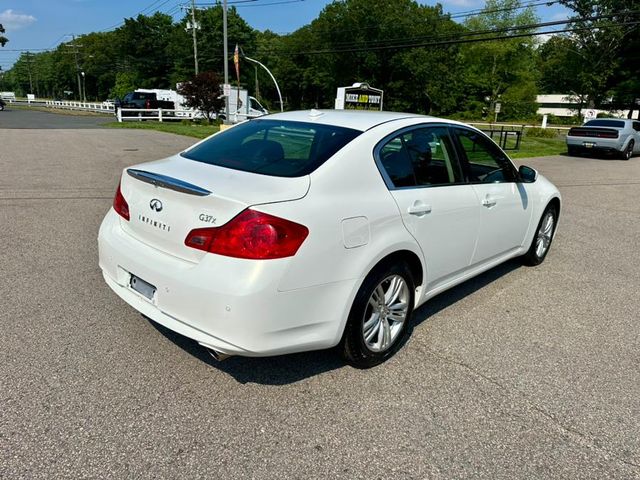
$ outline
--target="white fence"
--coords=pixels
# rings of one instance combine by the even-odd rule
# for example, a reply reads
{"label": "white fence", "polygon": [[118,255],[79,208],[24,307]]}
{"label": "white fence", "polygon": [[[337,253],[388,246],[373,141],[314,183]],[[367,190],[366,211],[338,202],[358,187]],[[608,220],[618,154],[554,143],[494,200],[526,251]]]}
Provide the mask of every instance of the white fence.
{"label": "white fence", "polygon": [[107,113],[114,113],[114,104],[110,102],[93,103],[89,102],[67,101],[62,101],[46,100],[44,103],[46,107],[64,109],[89,111]]}
{"label": "white fence", "polygon": [[156,120],[160,122],[187,119],[203,118],[203,115],[199,111],[189,110],[165,109],[160,108],[156,109],[127,109],[117,108],[116,113],[118,122],[131,121]]}
{"label": "white fence", "polygon": [[568,131],[572,127],[564,126],[541,125],[525,124],[516,124],[494,123],[486,123],[468,122],[468,124],[476,127],[481,130],[487,129],[487,126],[489,130],[502,128],[506,129],[510,128],[519,130],[523,128],[527,129],[530,128],[543,128],[555,130],[559,131]]}

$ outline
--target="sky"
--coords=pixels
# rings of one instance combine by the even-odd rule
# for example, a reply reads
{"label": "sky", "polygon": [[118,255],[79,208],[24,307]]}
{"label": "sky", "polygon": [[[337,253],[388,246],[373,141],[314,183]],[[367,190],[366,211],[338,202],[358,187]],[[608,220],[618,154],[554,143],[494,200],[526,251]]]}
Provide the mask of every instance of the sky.
{"label": "sky", "polygon": [[[117,26],[126,18],[158,11],[173,14],[176,19],[183,17],[180,6],[190,2],[186,0],[0,0],[0,22],[5,28],[9,41],[4,48],[0,48],[0,67],[7,71],[23,50],[36,51],[55,47],[62,41],[70,40],[70,34],[80,34],[111,29]],[[241,16],[254,28],[261,30],[269,29],[279,33],[287,33],[311,22],[331,0],[228,0],[229,5],[234,4]],[[440,0],[445,12],[458,13],[484,7],[484,0]],[[558,5],[537,7],[537,13],[544,22],[567,18],[567,10]],[[418,0],[423,5],[434,5],[436,0]],[[213,0],[197,0],[197,3],[211,3]]]}

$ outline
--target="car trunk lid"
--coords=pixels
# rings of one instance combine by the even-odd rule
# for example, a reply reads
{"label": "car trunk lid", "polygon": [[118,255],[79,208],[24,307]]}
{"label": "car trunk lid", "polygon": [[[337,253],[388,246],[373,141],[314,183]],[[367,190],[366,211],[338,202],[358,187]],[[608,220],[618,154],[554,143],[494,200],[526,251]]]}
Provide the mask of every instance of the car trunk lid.
{"label": "car trunk lid", "polygon": [[198,262],[205,253],[186,246],[184,242],[189,232],[194,228],[215,227],[223,225],[247,208],[254,205],[295,200],[305,196],[309,188],[309,176],[291,178],[275,177],[240,171],[189,160],[177,155],[167,159],[135,166],[125,170],[121,180],[121,191],[129,206],[130,221],[120,219],[123,230],[140,241],[161,251],[189,261]]}

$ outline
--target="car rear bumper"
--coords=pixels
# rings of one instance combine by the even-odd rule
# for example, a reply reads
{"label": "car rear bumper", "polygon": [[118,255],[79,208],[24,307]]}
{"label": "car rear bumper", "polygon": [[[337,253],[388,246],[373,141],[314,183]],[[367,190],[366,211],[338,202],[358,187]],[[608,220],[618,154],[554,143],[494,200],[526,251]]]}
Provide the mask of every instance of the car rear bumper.
{"label": "car rear bumper", "polygon": [[[113,291],[136,310],[158,323],[205,346],[226,354],[248,356],[267,356],[333,347],[340,340],[345,319],[359,282],[355,280],[320,285],[308,288],[280,291],[278,287],[289,268],[292,258],[275,260],[253,261],[208,254],[198,263],[189,262],[160,251],[141,242],[122,230],[119,216],[111,209],[101,225],[98,239],[99,249],[99,264],[106,282]],[[156,289],[152,299],[148,299],[129,286],[132,274],[153,285]]]}
{"label": "car rear bumper", "polygon": [[624,141],[620,139],[609,139],[580,137],[570,137],[568,136],[566,140],[567,144],[567,147],[573,150],[586,153],[595,151],[613,154],[622,152],[624,145]]}

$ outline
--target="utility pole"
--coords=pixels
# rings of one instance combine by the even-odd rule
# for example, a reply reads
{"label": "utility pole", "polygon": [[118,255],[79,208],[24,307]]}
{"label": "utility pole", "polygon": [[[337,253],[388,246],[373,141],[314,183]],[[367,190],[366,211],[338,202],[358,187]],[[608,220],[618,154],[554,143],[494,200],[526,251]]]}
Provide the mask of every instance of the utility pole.
{"label": "utility pole", "polygon": [[[225,86],[229,84],[228,71],[228,46],[227,23],[227,0],[223,0],[223,35],[224,39],[223,44],[224,70],[224,82]],[[230,123],[230,113],[229,96],[225,96],[225,110],[226,114],[225,123],[228,124]]]}
{"label": "utility pole", "polygon": [[82,94],[82,86],[80,78],[80,68],[78,54],[78,46],[76,42],[76,38],[75,34],[72,34],[73,43],[72,45],[74,48],[74,54],[76,67],[77,81],[79,100],[82,100],[83,95]]}
{"label": "utility pole", "polygon": [[31,54],[32,53],[28,52],[26,54],[27,60],[26,60],[28,71],[30,86],[30,93],[33,94],[33,84],[31,67],[32,59]]}
{"label": "utility pole", "polygon": [[195,70],[195,74],[198,75],[199,71],[198,62],[197,39],[196,31],[197,27],[195,16],[195,0],[191,0],[191,25],[193,41],[194,57]]}

